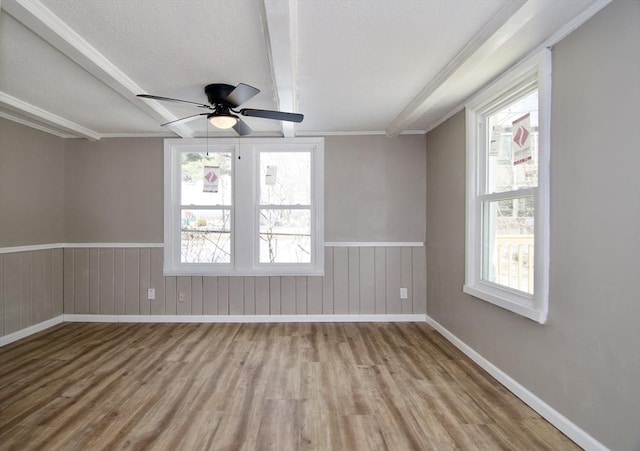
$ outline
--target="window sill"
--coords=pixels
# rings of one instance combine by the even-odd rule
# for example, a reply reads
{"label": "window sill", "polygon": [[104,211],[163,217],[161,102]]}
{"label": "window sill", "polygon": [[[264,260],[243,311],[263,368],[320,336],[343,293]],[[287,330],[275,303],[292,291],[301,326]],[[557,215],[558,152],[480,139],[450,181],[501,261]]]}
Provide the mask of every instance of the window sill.
{"label": "window sill", "polygon": [[468,285],[463,285],[463,292],[481,300],[485,301],[542,324],[546,322],[547,316],[547,312],[534,307],[535,300],[528,297],[509,290],[505,290],[498,287],[486,284]]}

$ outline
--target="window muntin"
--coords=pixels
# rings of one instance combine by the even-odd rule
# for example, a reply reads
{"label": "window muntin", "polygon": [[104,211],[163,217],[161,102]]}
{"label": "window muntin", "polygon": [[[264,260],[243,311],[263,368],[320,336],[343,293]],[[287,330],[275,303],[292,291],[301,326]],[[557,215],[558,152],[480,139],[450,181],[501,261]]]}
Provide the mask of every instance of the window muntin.
{"label": "window muntin", "polygon": [[549,227],[549,140],[551,65],[550,52],[546,50],[520,64],[477,95],[467,105],[467,190],[466,213],[466,267],[464,291],[478,298],[500,306],[542,323],[546,321],[548,309]]}
{"label": "window muntin", "polygon": [[[323,211],[323,138],[296,138],[292,139],[218,139],[206,141],[201,139],[165,139],[165,275],[322,275],[324,270]],[[205,173],[208,180],[212,177],[205,169],[215,171],[216,186],[212,191],[210,184],[205,190]]]}

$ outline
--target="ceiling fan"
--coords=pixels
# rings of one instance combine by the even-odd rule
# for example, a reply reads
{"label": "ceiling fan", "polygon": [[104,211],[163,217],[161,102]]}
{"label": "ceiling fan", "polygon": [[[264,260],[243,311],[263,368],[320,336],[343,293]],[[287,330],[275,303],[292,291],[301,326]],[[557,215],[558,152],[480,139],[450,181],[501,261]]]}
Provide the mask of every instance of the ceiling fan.
{"label": "ceiling fan", "polygon": [[166,101],[190,104],[210,111],[189,116],[162,124],[163,126],[191,121],[205,115],[210,123],[216,127],[222,129],[233,128],[239,135],[243,136],[252,133],[251,129],[239,116],[255,117],[300,123],[304,118],[303,114],[257,109],[244,109],[236,110],[239,106],[258,94],[261,90],[241,82],[238,86],[234,86],[226,84],[210,84],[205,87],[204,91],[209,101],[209,105],[190,101],[145,94],[138,94],[137,97]]}

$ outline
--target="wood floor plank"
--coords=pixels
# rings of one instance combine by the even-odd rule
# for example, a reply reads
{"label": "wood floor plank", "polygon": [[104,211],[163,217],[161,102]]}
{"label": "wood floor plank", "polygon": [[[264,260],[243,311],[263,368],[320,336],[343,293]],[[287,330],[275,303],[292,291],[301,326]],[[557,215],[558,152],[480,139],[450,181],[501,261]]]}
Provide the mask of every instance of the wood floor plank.
{"label": "wood floor plank", "polygon": [[0,348],[0,450],[222,450],[525,450],[576,450],[577,446],[503,387],[426,324],[373,323],[369,324],[100,324],[66,323]]}

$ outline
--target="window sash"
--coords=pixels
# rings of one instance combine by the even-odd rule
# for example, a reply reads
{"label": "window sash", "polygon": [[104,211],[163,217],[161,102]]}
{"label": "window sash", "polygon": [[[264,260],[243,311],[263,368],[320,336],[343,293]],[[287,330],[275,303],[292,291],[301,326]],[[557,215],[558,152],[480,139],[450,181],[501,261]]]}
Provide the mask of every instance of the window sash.
{"label": "window sash", "polygon": [[[493,218],[490,204],[495,204],[504,200],[517,200],[532,199],[535,205],[535,196],[525,196],[521,197],[512,197],[481,202],[482,217],[480,281],[495,285],[498,288],[504,288],[518,293],[523,297],[534,299],[534,289],[535,261],[530,258],[535,255],[535,225],[531,244],[527,238],[530,234],[508,234],[500,233],[497,224],[497,217],[495,218],[496,224],[491,225]],[[514,248],[518,257],[515,264],[515,272],[511,259]],[[507,283],[503,283],[503,266],[505,266]],[[507,257],[505,263],[501,250],[506,250]],[[516,287],[511,286],[512,277],[515,277]],[[521,285],[526,286],[527,290],[520,289]],[[526,264],[522,263],[526,256]],[[534,207],[534,220],[535,218],[535,206]],[[518,244],[513,243],[514,239]]]}
{"label": "window sash", "polygon": [[[263,139],[242,140],[232,139],[208,139],[208,152],[231,152],[232,160],[232,205],[182,205],[181,200],[181,154],[185,152],[205,152],[205,139],[165,139],[165,248],[164,275],[324,275],[323,200],[323,138]],[[259,263],[260,227],[260,208],[309,210],[311,218],[311,261],[307,263]],[[311,204],[303,205],[263,205],[259,203],[259,156],[261,152],[279,152],[283,151],[308,152],[310,156]],[[193,210],[230,211],[231,263],[181,263],[181,216],[183,210]]]}
{"label": "window sash", "polygon": [[[467,171],[466,222],[465,281],[463,291],[473,296],[504,308],[541,323],[546,321],[548,312],[549,260],[549,136],[551,79],[551,52],[546,49],[533,57],[521,63],[473,98],[467,104]],[[488,194],[487,172],[488,134],[485,126],[489,116],[497,112],[538,88],[538,186]],[[486,224],[483,209],[484,202],[513,199],[523,197],[533,197],[534,211],[534,295],[483,279],[483,264],[486,252],[484,238]]]}

